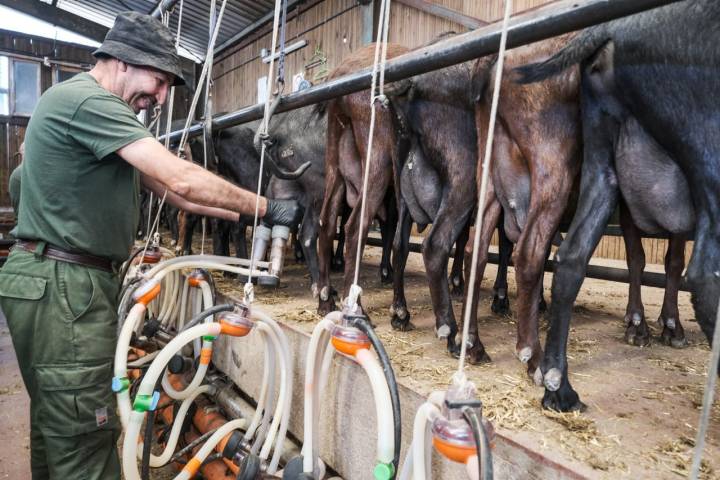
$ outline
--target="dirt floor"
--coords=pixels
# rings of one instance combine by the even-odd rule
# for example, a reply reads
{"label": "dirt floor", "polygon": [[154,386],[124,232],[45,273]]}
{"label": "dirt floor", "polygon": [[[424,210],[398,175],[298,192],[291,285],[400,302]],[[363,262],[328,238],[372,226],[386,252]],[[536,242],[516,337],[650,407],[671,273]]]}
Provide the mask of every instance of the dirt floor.
{"label": "dirt floor", "polygon": [[[588,407],[584,414],[562,414],[545,411],[540,406],[543,390],[533,385],[515,355],[515,317],[497,317],[490,312],[491,288],[497,268],[490,264],[485,272],[479,314],[482,339],[493,362],[483,366],[469,366],[467,372],[478,388],[485,412],[500,432],[592,478],[682,478],[688,475],[709,356],[708,344],[695,321],[688,292],[680,294],[680,314],[690,345],[680,351],[663,345],[656,339],[660,332],[654,321],[659,314],[663,297],[663,290],[643,287],[645,311],[654,335],[651,345],[643,348],[627,345],[623,339],[628,285],[589,279],[585,281],[576,304],[569,347],[570,380]],[[395,332],[389,326],[392,287],[379,285],[380,249],[370,247],[365,253],[361,278],[364,291],[363,301],[392,359],[396,374],[402,383],[424,395],[435,389],[444,389],[457,365],[433,334],[434,320],[421,255],[410,254],[406,278],[408,304],[416,330],[407,333]],[[282,283],[278,290],[256,289],[256,300],[279,319],[310,333],[320,317],[316,314],[317,302],[311,297],[308,270],[288,257]],[[715,401],[701,478],[720,478],[720,402]],[[222,291],[241,299],[241,284],[217,275],[217,284]],[[550,299],[551,274],[545,274],[545,296]],[[512,302],[516,299],[512,269],[509,278]],[[600,261],[603,265],[625,268],[624,262]],[[455,318],[461,318],[461,301],[454,301]],[[333,274],[333,285],[341,286],[341,274]],[[648,266],[648,270],[663,271],[661,266]]]}

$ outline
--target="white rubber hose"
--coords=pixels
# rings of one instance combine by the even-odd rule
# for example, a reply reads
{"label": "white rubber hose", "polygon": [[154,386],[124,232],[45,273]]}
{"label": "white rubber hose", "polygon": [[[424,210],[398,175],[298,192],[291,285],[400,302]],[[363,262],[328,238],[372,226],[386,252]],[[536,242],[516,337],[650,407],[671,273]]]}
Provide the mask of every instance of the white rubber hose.
{"label": "white rubber hose", "polygon": [[[143,319],[146,311],[146,306],[141,303],[136,303],[131,309],[120,332],[116,348],[114,364],[114,377],[119,380],[127,378],[127,356],[132,335],[135,325]],[[124,388],[117,393],[117,403],[122,426],[126,429],[132,408],[131,406],[128,388]]]}
{"label": "white rubber hose", "polygon": [[304,437],[302,453],[303,457],[303,473],[313,473],[315,465],[315,451],[318,447],[314,445],[313,432],[318,428],[315,424],[315,406],[317,391],[316,377],[319,373],[318,362],[319,353],[323,354],[330,339],[329,329],[333,328],[335,324],[332,318],[342,319],[342,312],[331,312],[314,327],[308,348],[305,367],[304,400]]}
{"label": "white rubber hose", "polygon": [[[201,448],[193,458],[189,461],[187,465],[196,465],[199,467],[202,463],[221,441],[229,434],[233,431],[244,427],[246,422],[244,419],[236,419],[228,422],[219,428],[217,430]],[[188,480],[194,477],[196,472],[184,469],[175,477],[175,480]]]}
{"label": "white rubber hose", "polygon": [[276,321],[269,316],[265,311],[257,307],[253,308],[253,315],[261,322],[265,322],[276,332],[281,344],[281,352],[285,366],[287,383],[286,390],[288,393],[285,398],[279,431],[276,438],[273,456],[268,467],[268,474],[274,474],[276,472],[283,452],[290,416],[292,403],[293,381],[292,366],[293,368],[292,355],[292,351],[286,336]]}
{"label": "white rubber hose", "polygon": [[[197,396],[210,390],[210,386],[205,385],[195,389],[192,395],[183,401],[173,421],[173,425],[165,447],[162,453],[158,456],[150,454],[150,467],[157,468],[165,465],[171,459],[178,441],[187,412]],[[142,453],[144,446],[141,441],[138,445],[138,460],[142,460]]]}
{"label": "white rubber hose", "polygon": [[[135,401],[142,396],[152,397],[157,380],[170,360],[183,346],[196,338],[208,335],[217,336],[221,331],[221,326],[218,322],[198,325],[178,334],[170,343],[163,348],[150,366],[139,386]],[[138,436],[145,417],[145,411],[133,410],[127,423],[123,445],[123,470],[126,480],[139,480],[140,476],[137,464]]]}
{"label": "white rubber hose", "polygon": [[393,462],[394,454],[394,431],[393,412],[390,391],[385,378],[383,370],[379,362],[373,353],[366,349],[361,349],[356,352],[354,357],[367,373],[372,388],[375,401],[377,420],[377,430],[378,434],[377,443],[377,460],[382,463],[389,464]]}

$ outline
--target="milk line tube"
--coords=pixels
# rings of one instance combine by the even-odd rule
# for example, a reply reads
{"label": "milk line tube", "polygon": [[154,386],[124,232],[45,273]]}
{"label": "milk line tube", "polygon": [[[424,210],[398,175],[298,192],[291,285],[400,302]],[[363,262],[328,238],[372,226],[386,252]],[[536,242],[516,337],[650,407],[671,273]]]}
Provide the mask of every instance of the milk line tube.
{"label": "milk line tube", "polygon": [[394,428],[392,403],[389,389],[381,366],[374,354],[370,352],[370,341],[364,333],[353,327],[338,324],[344,317],[343,312],[331,312],[314,328],[308,349],[306,365],[303,457],[303,472],[318,475],[318,445],[319,399],[326,383],[333,351],[337,350],[354,358],[367,374],[372,388],[376,411],[378,436],[377,443],[377,463],[373,472],[375,479],[389,479],[395,474],[393,466],[394,444]]}

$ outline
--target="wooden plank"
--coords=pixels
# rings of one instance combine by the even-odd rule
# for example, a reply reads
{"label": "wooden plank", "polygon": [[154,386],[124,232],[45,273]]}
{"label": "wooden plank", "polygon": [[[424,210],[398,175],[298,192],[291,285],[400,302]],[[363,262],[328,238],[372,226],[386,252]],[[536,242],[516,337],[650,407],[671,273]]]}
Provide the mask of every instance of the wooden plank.
{"label": "wooden plank", "polygon": [[397,2],[429,14],[458,24],[470,29],[476,29],[489,23],[477,18],[467,15],[444,6],[422,0],[397,0]]}

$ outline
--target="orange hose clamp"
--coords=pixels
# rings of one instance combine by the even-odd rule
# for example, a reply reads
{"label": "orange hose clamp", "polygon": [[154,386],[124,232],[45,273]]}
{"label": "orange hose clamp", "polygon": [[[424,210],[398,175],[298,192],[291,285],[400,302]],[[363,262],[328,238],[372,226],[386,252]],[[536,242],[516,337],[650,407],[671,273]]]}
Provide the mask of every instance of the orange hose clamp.
{"label": "orange hose clamp", "polygon": [[155,279],[151,279],[143,283],[133,294],[133,298],[137,303],[141,303],[146,306],[153,300],[157,297],[161,290],[161,285],[159,281]]}
{"label": "orange hose clamp", "polygon": [[188,281],[188,285],[192,287],[199,288],[202,282],[207,282],[208,278],[206,274],[203,270],[199,269],[194,269],[189,275],[187,281]]}
{"label": "orange hose clamp", "polygon": [[221,333],[224,334],[236,337],[242,337],[248,335],[254,326],[254,322],[249,317],[249,309],[241,309],[245,314],[233,312],[226,312],[220,315],[219,322],[221,326]]}
{"label": "orange hose clamp", "polygon": [[210,363],[212,356],[212,349],[210,348],[203,348],[202,350],[201,348],[200,360],[200,364],[203,365],[207,365]]}
{"label": "orange hose clamp", "polygon": [[191,478],[195,476],[200,467],[201,467],[202,463],[200,460],[195,457],[194,457],[184,466],[183,471],[189,472],[189,477]]}
{"label": "orange hose clamp", "polygon": [[339,325],[336,325],[332,331],[331,343],[336,350],[347,355],[354,356],[360,349],[370,349],[371,344],[367,336],[363,332],[356,328]]}

